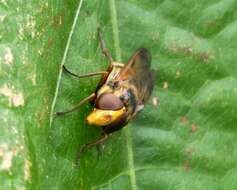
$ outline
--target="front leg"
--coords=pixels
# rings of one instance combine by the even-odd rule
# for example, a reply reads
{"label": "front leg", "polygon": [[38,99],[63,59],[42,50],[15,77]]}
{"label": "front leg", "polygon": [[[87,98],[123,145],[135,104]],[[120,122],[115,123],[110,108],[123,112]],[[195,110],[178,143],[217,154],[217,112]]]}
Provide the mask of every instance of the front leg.
{"label": "front leg", "polygon": [[113,59],[111,55],[106,47],[102,33],[100,28],[99,27],[97,28],[100,42],[100,46],[102,50],[102,52],[109,60],[111,64],[113,61]]}
{"label": "front leg", "polygon": [[81,107],[84,103],[92,101],[96,98],[96,94],[94,93],[91,94],[91,95],[87,97],[82,100],[76,105],[72,108],[68,110],[61,112],[55,112],[55,115],[58,116],[62,116],[72,112],[75,111]]}
{"label": "front leg", "polygon": [[79,78],[84,78],[93,76],[102,75],[108,74],[108,72],[106,71],[102,71],[90,73],[85,74],[81,75],[78,75],[70,71],[63,65],[63,68],[64,72],[74,77]]}

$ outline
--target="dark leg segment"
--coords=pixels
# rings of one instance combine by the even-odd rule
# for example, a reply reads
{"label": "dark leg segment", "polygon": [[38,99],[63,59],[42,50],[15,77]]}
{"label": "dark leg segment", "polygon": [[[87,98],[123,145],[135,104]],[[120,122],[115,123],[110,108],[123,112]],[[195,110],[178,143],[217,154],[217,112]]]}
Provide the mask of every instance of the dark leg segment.
{"label": "dark leg segment", "polygon": [[84,75],[79,75],[75,74],[70,71],[64,66],[63,67],[64,72],[74,77],[78,78],[82,78],[94,76],[107,74],[108,72],[107,71],[103,71],[91,73],[83,74]]}
{"label": "dark leg segment", "polygon": [[102,33],[100,28],[97,29],[98,31],[100,43],[101,48],[104,55],[108,58],[110,62],[113,62],[113,59],[107,48],[106,48]]}
{"label": "dark leg segment", "polygon": [[85,103],[92,100],[96,97],[95,93],[94,93],[89,96],[80,101],[77,105],[70,109],[62,112],[55,112],[55,115],[58,116],[62,116],[66,114],[70,113],[77,110],[79,108]]}
{"label": "dark leg segment", "polygon": [[94,146],[98,145],[105,142],[108,138],[109,136],[109,135],[105,133],[103,134],[102,135],[102,136],[96,140],[86,144],[82,145],[82,146],[78,152],[76,159],[76,163],[78,166],[81,157],[84,152],[85,154],[85,150],[86,151],[90,148]]}

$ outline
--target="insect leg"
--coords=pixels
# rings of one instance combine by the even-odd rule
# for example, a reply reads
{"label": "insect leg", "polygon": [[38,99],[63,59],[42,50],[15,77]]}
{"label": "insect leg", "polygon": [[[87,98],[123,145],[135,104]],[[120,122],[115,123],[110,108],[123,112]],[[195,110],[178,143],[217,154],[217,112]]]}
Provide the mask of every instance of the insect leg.
{"label": "insect leg", "polygon": [[99,75],[103,75],[109,73],[106,71],[101,71],[92,73],[82,74],[84,75],[79,75],[75,74],[70,71],[63,65],[63,68],[64,72],[74,77],[78,78],[82,78],[94,76]]}
{"label": "insect leg", "polygon": [[97,29],[98,31],[100,43],[101,48],[104,55],[108,58],[110,62],[113,62],[113,59],[107,48],[106,48],[102,33],[100,28]]}
{"label": "insect leg", "polygon": [[92,100],[97,96],[95,95],[97,94],[93,93],[91,95],[87,97],[82,100],[76,105],[72,108],[68,110],[61,112],[55,112],[55,115],[58,116],[62,116],[66,114],[70,113],[77,110],[77,109],[85,103]]}
{"label": "insect leg", "polygon": [[90,148],[96,145],[98,145],[104,142],[108,139],[109,135],[105,133],[103,133],[102,136],[94,141],[91,142],[83,145],[82,146],[78,152],[77,156],[76,157],[76,163],[78,166],[81,157],[84,152],[85,154],[85,150],[86,151]]}

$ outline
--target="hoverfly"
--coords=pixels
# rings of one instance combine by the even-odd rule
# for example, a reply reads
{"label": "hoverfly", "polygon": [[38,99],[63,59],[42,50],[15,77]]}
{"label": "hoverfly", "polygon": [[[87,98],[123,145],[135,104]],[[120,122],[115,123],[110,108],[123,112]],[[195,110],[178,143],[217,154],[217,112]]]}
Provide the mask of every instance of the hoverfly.
{"label": "hoverfly", "polygon": [[102,75],[102,77],[96,88],[95,92],[82,100],[73,108],[63,112],[56,112],[55,114],[59,116],[70,113],[78,109],[82,105],[87,102],[90,102],[94,107],[91,113],[87,116],[86,120],[89,125],[100,126],[102,129],[102,136],[96,140],[83,145],[80,149],[77,159],[77,162],[82,153],[91,147],[102,143],[114,132],[122,128],[137,115],[138,112],[143,108],[145,103],[150,96],[153,89],[154,81],[154,72],[150,68],[151,60],[151,56],[148,50],[144,48],[138,49],[131,57],[126,64],[124,64],[114,61],[111,55],[105,45],[102,34],[99,28],[98,29],[100,44],[103,54],[107,57],[110,63],[108,68],[106,71],[91,73],[79,76],[73,73],[63,66],[64,71],[68,74],[75,77],[80,78],[88,77],[98,75]]}

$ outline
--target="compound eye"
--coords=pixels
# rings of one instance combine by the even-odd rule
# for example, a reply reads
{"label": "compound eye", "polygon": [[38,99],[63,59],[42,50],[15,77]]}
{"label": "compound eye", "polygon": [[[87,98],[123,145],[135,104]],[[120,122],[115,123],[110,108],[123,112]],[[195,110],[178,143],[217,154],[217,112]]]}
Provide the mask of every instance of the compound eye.
{"label": "compound eye", "polygon": [[122,106],[124,106],[122,101],[115,95],[111,93],[104,93],[106,94],[102,94],[99,98],[100,99],[97,99],[95,107],[99,109],[106,110],[118,110],[122,108],[124,107]]}

